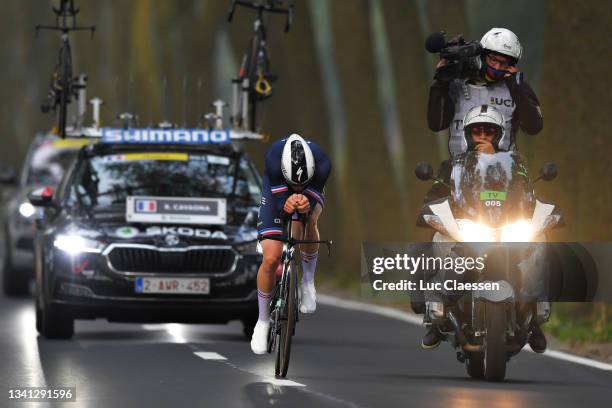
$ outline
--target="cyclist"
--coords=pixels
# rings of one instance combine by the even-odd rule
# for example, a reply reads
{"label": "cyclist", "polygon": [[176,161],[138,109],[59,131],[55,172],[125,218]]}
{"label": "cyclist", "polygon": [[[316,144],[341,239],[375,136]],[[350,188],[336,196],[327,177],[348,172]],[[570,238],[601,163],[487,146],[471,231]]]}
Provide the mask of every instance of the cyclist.
{"label": "cyclist", "polygon": [[[309,214],[305,234],[305,240],[320,240],[317,224],[324,205],[324,187],[331,171],[331,160],[321,148],[311,141],[307,141],[296,133],[288,137],[274,142],[266,153],[262,195],[258,221],[258,230],[260,237],[283,237],[283,220],[289,217],[296,221],[298,214]],[[269,304],[276,281],[276,271],[279,266],[282,253],[282,242],[273,240],[262,240],[263,259],[257,277],[259,314],[251,341],[251,350],[257,354],[263,354],[267,351],[269,327]],[[303,272],[301,290],[300,313],[313,313],[316,309],[316,293],[314,285],[314,275],[318,256],[319,244],[314,244],[300,244]],[[300,233],[302,225],[297,222],[293,230]]]}
{"label": "cyclist", "polygon": [[[463,119],[464,129],[461,146],[462,151],[476,151],[483,154],[493,154],[499,151],[507,151],[505,140],[508,136],[504,129],[504,116],[494,106],[483,104],[485,105],[476,106],[469,110]],[[435,183],[425,197],[424,203],[426,204],[451,194],[449,188],[452,163],[450,159],[441,163],[438,178],[445,183]],[[533,321],[531,325],[531,331],[528,339],[528,343],[534,352],[543,353],[547,346],[546,338],[537,322]],[[441,334],[437,326],[432,324],[427,330],[422,340],[422,348],[429,349],[437,347],[441,341]]]}

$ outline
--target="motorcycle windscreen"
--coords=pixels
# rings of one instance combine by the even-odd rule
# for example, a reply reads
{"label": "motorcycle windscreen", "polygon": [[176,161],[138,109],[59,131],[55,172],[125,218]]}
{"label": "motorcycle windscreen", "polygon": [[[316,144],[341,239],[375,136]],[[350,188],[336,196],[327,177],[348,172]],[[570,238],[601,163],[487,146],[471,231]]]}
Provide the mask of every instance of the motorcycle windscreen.
{"label": "motorcycle windscreen", "polygon": [[530,218],[533,207],[533,198],[530,186],[527,166],[524,157],[517,152],[500,152],[493,154],[473,152],[467,152],[455,159],[450,183],[453,187],[453,199],[456,210],[456,218],[466,218],[483,223],[492,227],[497,227],[522,218]]}

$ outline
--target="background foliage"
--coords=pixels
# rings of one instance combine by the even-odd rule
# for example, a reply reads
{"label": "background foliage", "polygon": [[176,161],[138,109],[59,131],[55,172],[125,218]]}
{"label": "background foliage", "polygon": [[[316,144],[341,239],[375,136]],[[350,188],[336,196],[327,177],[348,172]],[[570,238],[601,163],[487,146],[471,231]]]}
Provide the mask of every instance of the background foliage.
{"label": "background foliage", "polygon": [[[274,97],[266,103],[261,119],[262,130],[277,138],[295,131],[317,142],[329,151],[334,161],[334,172],[327,191],[328,203],[322,222],[321,234],[337,242],[333,259],[321,261],[326,273],[358,279],[360,240],[427,240],[430,233],[413,225],[427,185],[413,178],[414,165],[423,159],[435,165],[446,156],[446,133],[434,134],[428,130],[425,119],[426,99],[435,59],[423,50],[424,39],[430,31],[444,30],[451,35],[462,31],[468,39],[477,39],[491,26],[505,26],[517,32],[526,51],[521,66],[540,98],[546,127],[537,137],[519,136],[519,148],[528,156],[533,173],[546,161],[555,161],[561,170],[557,181],[537,185],[541,197],[561,205],[568,226],[556,233],[553,239],[571,241],[611,240],[612,233],[612,173],[610,139],[612,95],[606,84],[611,60],[612,2],[603,1],[412,0],[295,0],[296,22],[291,34],[282,34],[283,19],[270,21],[269,39],[273,68],[279,75]],[[229,80],[235,73],[251,27],[251,14],[240,9],[231,25],[225,20],[229,0],[104,0],[79,0],[81,23],[99,26],[93,40],[83,33],[72,35],[74,68],[89,75],[89,97],[99,96],[106,101],[103,119],[108,126],[119,112],[130,111],[139,114],[142,126],[168,119],[181,125],[196,126],[202,113],[209,111],[208,103],[220,96],[229,100]],[[0,32],[5,43],[0,48],[4,98],[0,114],[1,138],[0,162],[18,166],[34,133],[51,128],[52,118],[39,112],[57,52],[58,36],[46,33],[35,39],[34,25],[52,22],[51,1],[31,0],[8,0],[0,3]],[[265,145],[246,147],[261,168]]]}

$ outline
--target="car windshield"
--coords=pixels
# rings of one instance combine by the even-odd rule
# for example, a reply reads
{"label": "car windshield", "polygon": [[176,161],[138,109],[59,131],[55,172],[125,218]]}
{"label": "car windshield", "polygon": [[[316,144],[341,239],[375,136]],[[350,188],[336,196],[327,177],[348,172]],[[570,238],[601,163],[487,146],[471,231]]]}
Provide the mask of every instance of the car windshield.
{"label": "car windshield", "polygon": [[493,226],[502,224],[518,217],[523,217],[529,214],[529,210],[532,200],[532,196],[529,185],[528,172],[525,159],[517,152],[501,152],[494,154],[483,154],[475,152],[467,152],[455,161],[451,178],[451,183],[453,187],[453,199],[458,210],[458,218],[465,217],[476,218]]}
{"label": "car windshield", "polygon": [[81,163],[75,174],[75,179],[70,193],[71,201],[96,209],[117,205],[125,205],[127,196],[182,197],[187,198],[232,197],[244,200],[250,205],[257,205],[261,194],[259,180],[248,160],[244,156],[238,159],[220,155],[183,152],[154,152],[148,151],[96,156]]}
{"label": "car windshield", "polygon": [[59,184],[64,174],[75,158],[79,149],[88,142],[86,140],[54,139],[43,139],[43,141],[35,147],[30,156],[27,175],[27,185],[55,185]]}

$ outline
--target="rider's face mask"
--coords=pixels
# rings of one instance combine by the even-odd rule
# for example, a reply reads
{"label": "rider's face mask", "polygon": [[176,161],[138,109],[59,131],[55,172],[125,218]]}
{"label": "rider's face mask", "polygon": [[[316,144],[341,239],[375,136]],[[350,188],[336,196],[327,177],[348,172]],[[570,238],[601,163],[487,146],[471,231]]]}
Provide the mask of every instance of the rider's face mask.
{"label": "rider's face mask", "polygon": [[483,73],[483,78],[489,82],[493,82],[501,80],[509,71],[505,70],[509,67],[514,65],[514,63],[510,58],[503,56],[490,53],[484,56]]}
{"label": "rider's face mask", "polygon": [[485,65],[484,79],[488,82],[493,82],[498,81],[504,78],[508,71],[496,69],[488,65]]}

